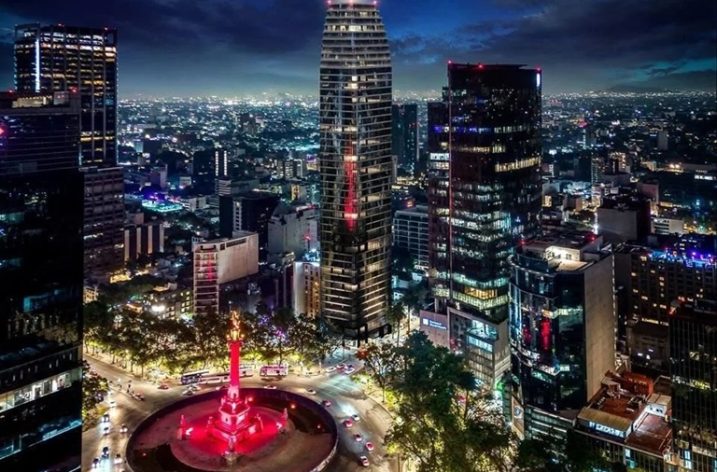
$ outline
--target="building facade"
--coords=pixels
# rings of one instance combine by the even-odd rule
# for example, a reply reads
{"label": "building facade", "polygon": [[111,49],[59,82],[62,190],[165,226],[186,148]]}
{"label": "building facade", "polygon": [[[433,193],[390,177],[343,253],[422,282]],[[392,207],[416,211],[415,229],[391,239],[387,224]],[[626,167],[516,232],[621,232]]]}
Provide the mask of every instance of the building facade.
{"label": "building facade", "polygon": [[616,327],[612,254],[603,248],[602,239],[590,233],[559,231],[526,242],[519,247],[511,260],[512,273],[511,277],[510,334],[513,378],[519,389],[519,396],[525,412],[524,428],[526,437],[551,434],[550,427],[553,421],[546,423],[543,419],[546,413],[570,420],[574,419],[574,412],[581,408],[599,390],[604,373],[615,368],[615,342],[614,335]]}
{"label": "building facade", "polygon": [[156,253],[160,253],[164,252],[164,227],[162,221],[156,221],[130,226],[124,228],[124,261],[136,260],[139,256],[149,256]]}
{"label": "building facade", "polygon": [[101,279],[112,273],[116,272],[122,268],[124,239],[123,228],[125,218],[124,197],[124,184],[123,169],[119,167],[83,167],[81,171],[84,179],[85,197],[84,204],[84,228],[83,232],[85,275],[89,277]]}
{"label": "building facade", "polygon": [[319,316],[320,312],[320,281],[321,271],[318,259],[318,252],[314,251],[306,254],[303,260],[294,263],[294,283],[293,294],[294,302],[293,307],[294,313],[298,314],[303,313],[311,317]]}
{"label": "building facade", "polygon": [[396,158],[398,166],[409,167],[413,168],[416,164],[418,159],[418,108],[417,104],[392,104],[392,153]]}
{"label": "building facade", "polygon": [[541,146],[541,71],[510,65],[448,64],[448,86],[444,88],[442,101],[428,104],[429,169],[429,274],[438,312],[449,311],[451,342],[454,349],[463,352],[480,380],[487,387],[492,386],[510,367],[508,334],[509,274],[509,257],[520,240],[534,236],[537,230],[541,200],[540,164]]}
{"label": "building facade", "polygon": [[717,303],[696,303],[674,306],[669,319],[670,361],[670,371],[673,387],[673,420],[676,459],[681,469],[699,472],[714,472],[717,468]]}
{"label": "building facade", "polygon": [[81,458],[82,355],[82,305],[83,287],[82,222],[83,182],[78,169],[80,100],[76,94],[53,93],[30,96],[23,94],[0,94],[0,300],[0,451],[0,470],[43,470],[64,471],[79,470]]}
{"label": "building facade", "polygon": [[289,252],[293,252],[298,261],[306,252],[317,248],[318,242],[318,212],[316,208],[310,205],[292,206],[281,204],[275,209],[268,223],[268,251],[270,255],[275,255]]}
{"label": "building facade", "polygon": [[392,76],[389,46],[384,26],[375,2],[371,0],[331,0],[328,4],[322,42],[320,73],[320,140],[319,163],[322,190],[320,210],[321,284],[321,314],[349,338],[364,338],[375,331],[381,334],[386,329],[385,314],[389,306],[390,284],[389,257],[391,220],[390,209],[392,173],[391,132]]}
{"label": "building facade", "polygon": [[193,248],[194,279],[193,284],[194,306],[195,314],[199,316],[212,310],[217,313],[220,308],[220,287],[224,284],[258,273],[259,251],[258,234],[249,232],[240,232],[235,234],[233,238],[223,238],[218,240],[195,243]]}
{"label": "building facade", "polygon": [[633,364],[659,370],[666,374],[669,370],[670,349],[669,336],[669,324],[675,303],[686,303],[717,302],[717,267],[713,255],[689,246],[681,248],[677,245],[655,249],[639,246],[621,248],[616,257],[628,260],[621,265],[629,267],[629,279],[627,283],[626,322],[627,350]]}
{"label": "building facade", "polygon": [[51,93],[57,91],[78,91],[80,98],[80,165],[94,170],[86,172],[84,243],[85,247],[85,276],[102,278],[122,268],[123,177],[121,168],[117,168],[116,112],[117,92],[117,34],[115,29],[33,24],[17,26],[15,30],[14,57],[15,61],[15,85],[18,93]]}
{"label": "building facade", "polygon": [[414,257],[416,268],[428,269],[428,263],[429,254],[428,245],[428,207],[419,205],[405,210],[399,210],[394,213],[392,233],[393,241],[393,246],[407,249]]}
{"label": "building facade", "polygon": [[116,125],[117,77],[117,33],[115,29],[32,24],[17,26],[15,30],[15,87],[19,93],[43,93],[76,89],[80,93],[81,107],[80,131],[81,135],[81,166],[116,166]]}

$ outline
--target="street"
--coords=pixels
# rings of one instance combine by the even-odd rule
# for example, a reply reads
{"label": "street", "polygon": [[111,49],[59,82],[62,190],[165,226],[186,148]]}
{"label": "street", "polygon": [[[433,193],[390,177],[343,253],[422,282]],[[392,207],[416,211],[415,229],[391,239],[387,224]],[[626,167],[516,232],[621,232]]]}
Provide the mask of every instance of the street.
{"label": "street", "polygon": [[[278,388],[302,394],[317,401],[328,400],[333,403],[329,408],[337,422],[340,444],[337,456],[327,470],[337,472],[365,470],[389,472],[397,470],[396,464],[384,458],[383,438],[390,424],[390,417],[383,407],[365,395],[348,375],[336,371],[307,378],[292,374],[280,380],[263,380],[256,376],[242,379],[242,385],[249,387],[259,387],[269,384],[276,384]],[[107,363],[86,355],[86,359],[97,373],[111,381],[111,392],[106,401],[114,400],[115,406],[109,409],[111,429],[108,435],[103,436],[102,428],[108,423],[100,423],[83,434],[83,470],[91,470],[93,460],[101,457],[103,447],[110,447],[110,458],[101,460],[98,470],[106,472],[130,471],[124,460],[127,440],[137,425],[153,412],[181,398],[184,387],[171,383],[169,390],[160,390],[157,385],[140,379],[115,365]],[[355,414],[361,418],[350,428],[345,428],[341,422]],[[132,390],[143,393],[145,400],[139,400],[127,393],[127,386],[130,381]],[[360,465],[357,458],[365,454],[372,464],[368,469]],[[366,441],[372,442],[375,448],[371,453],[365,450]],[[198,394],[218,386],[202,386]],[[119,430],[124,423],[128,427],[128,433],[123,433]],[[364,438],[360,442],[353,439],[357,432]],[[115,455],[119,453],[121,457],[118,465],[114,464]],[[308,394],[307,388],[315,389],[316,394]]]}

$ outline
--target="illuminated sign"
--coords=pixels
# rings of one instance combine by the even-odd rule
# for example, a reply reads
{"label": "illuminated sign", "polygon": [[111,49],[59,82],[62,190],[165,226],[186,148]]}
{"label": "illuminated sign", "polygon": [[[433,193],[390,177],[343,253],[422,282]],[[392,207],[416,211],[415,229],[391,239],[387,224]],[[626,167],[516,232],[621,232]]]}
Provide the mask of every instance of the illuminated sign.
{"label": "illuminated sign", "polygon": [[625,432],[620,430],[597,423],[590,421],[588,425],[591,429],[618,437],[623,438],[625,437]]}
{"label": "illuminated sign", "polygon": [[439,322],[425,318],[422,318],[422,324],[431,328],[443,330],[447,330],[447,327],[443,324]]}

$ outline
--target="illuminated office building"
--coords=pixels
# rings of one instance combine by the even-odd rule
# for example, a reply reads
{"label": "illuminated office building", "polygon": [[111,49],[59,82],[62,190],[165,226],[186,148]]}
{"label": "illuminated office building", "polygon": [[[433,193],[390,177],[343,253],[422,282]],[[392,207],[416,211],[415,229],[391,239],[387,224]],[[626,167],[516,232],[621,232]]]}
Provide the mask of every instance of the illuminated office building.
{"label": "illuminated office building", "polygon": [[85,171],[85,227],[83,231],[85,254],[85,277],[106,279],[108,275],[121,269],[123,260],[123,236],[122,231],[124,215],[123,189],[124,183],[122,169],[117,166],[116,132],[117,70],[117,33],[114,29],[32,24],[17,26],[15,30],[14,57],[15,61],[15,86],[19,93],[47,93],[76,90],[80,97],[80,166],[91,170]]}
{"label": "illuminated office building", "polygon": [[591,233],[559,230],[521,244],[511,258],[510,307],[510,333],[513,377],[520,393],[520,402],[524,411],[524,429],[526,437],[545,435],[560,435],[559,428],[565,431],[570,428],[577,412],[600,388],[604,373],[615,368],[615,306],[613,292],[613,255],[603,247],[602,238]]}
{"label": "illuminated office building", "polygon": [[83,288],[82,255],[83,182],[78,170],[79,120],[79,98],[76,94],[62,93],[36,95],[0,93],[0,300],[0,455],[0,471],[80,470],[82,387],[81,389],[82,302]]}
{"label": "illuminated office building", "polygon": [[81,165],[86,166],[116,166],[117,37],[114,29],[31,24],[17,26],[15,32],[15,86],[19,93],[64,91],[74,87],[79,91],[81,99]]}
{"label": "illuminated office building", "polygon": [[537,231],[541,195],[540,168],[541,142],[541,71],[513,65],[448,64],[448,86],[444,88],[442,101],[428,104],[429,164],[429,250],[430,278],[438,312],[449,314],[451,345],[464,354],[477,377],[485,386],[492,386],[510,367],[508,331],[509,279],[510,272],[508,260],[519,240],[533,237]]}
{"label": "illuminated office building", "polygon": [[389,45],[380,15],[373,0],[330,0],[328,4],[323,36],[320,71],[320,141],[319,162],[322,189],[320,222],[321,274],[321,314],[348,337],[361,339],[374,332],[383,333],[386,325],[384,317],[389,305],[390,276],[389,259],[391,217],[390,211],[392,171],[391,132],[392,77]]}

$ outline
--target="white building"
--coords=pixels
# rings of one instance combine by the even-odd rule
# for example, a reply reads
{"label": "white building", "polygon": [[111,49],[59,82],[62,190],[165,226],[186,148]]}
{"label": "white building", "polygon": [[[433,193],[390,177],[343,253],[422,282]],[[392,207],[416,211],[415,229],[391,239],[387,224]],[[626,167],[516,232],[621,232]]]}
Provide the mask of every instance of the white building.
{"label": "white building", "polygon": [[258,273],[259,246],[257,233],[247,232],[240,232],[233,238],[223,238],[218,240],[203,242],[197,242],[193,243],[194,263],[194,304],[195,314],[205,313],[210,310],[219,311],[220,285]]}

